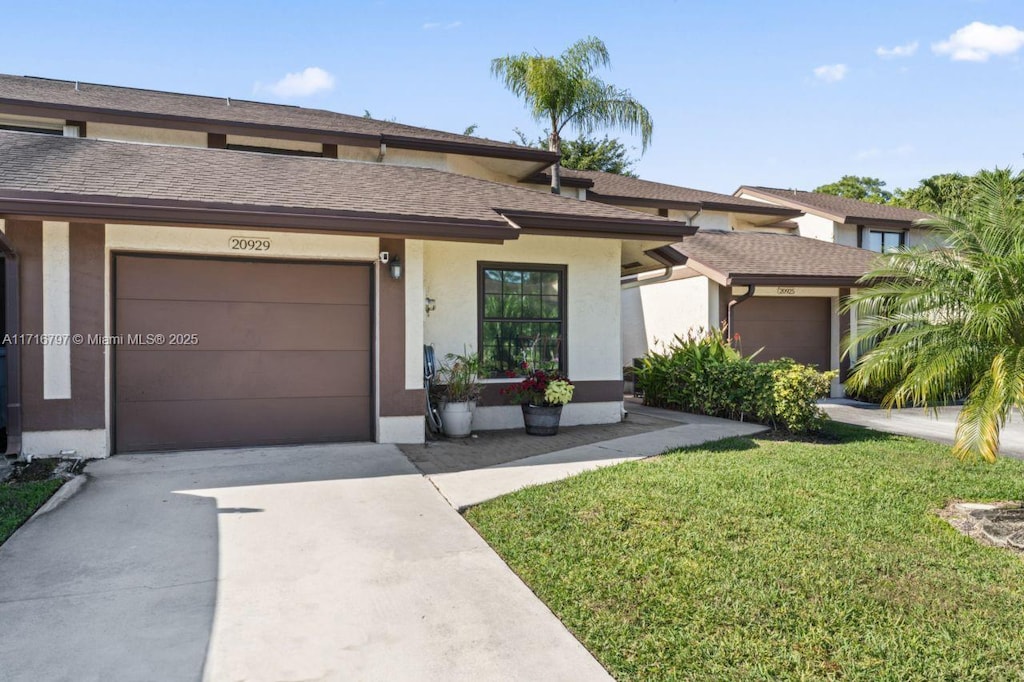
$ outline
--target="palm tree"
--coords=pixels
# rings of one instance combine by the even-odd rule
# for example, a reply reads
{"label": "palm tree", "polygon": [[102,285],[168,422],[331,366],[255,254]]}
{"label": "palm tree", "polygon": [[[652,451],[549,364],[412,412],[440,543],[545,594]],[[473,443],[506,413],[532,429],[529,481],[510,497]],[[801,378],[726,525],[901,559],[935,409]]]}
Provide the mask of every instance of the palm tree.
{"label": "palm tree", "polygon": [[862,390],[870,385],[891,386],[883,401],[883,407],[922,405],[934,408],[953,399],[966,398],[956,426],[954,452],[963,459],[978,455],[991,463],[998,452],[1000,431],[1014,408],[1024,408],[1024,202],[1010,173],[979,174],[972,198],[958,214],[918,222],[944,241],[943,247],[930,250],[919,247],[891,252],[880,257],[875,268],[863,278],[868,286],[850,297],[846,307],[857,311],[857,329],[848,342],[846,352],[862,344],[874,347],[859,359],[850,380],[853,388]]}
{"label": "palm tree", "polygon": [[[582,133],[590,134],[598,127],[615,127],[641,135],[642,148],[645,152],[652,134],[653,126],[650,114],[629,92],[606,83],[592,74],[596,67],[609,67],[610,61],[606,45],[597,37],[588,37],[573,44],[558,57],[522,53],[493,59],[491,65],[492,74],[501,80],[508,89],[523,99],[537,121],[550,125],[548,144],[549,150],[561,154],[561,133],[566,126],[571,125]],[[552,168],[552,193],[560,193],[560,167],[557,162]]]}

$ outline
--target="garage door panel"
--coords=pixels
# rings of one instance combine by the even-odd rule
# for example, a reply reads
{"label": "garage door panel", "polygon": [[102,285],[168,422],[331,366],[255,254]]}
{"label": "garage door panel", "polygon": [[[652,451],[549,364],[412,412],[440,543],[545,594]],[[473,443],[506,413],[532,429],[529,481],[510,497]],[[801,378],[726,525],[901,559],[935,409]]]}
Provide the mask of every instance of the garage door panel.
{"label": "garage door panel", "polygon": [[294,443],[331,442],[346,440],[368,440],[372,439],[369,403],[362,397],[339,397],[335,398],[319,398],[227,400],[199,400],[127,403],[120,406],[116,428],[116,448],[119,452],[181,449],[185,430],[189,449],[239,446],[255,444],[270,445]]}
{"label": "garage door panel", "polygon": [[116,391],[117,399],[122,402],[198,399],[263,398],[366,396],[370,394],[370,375],[365,351],[323,351],[283,352],[238,350],[230,352],[191,351],[187,352],[158,350],[146,351],[122,350],[118,355]]}
{"label": "garage door panel", "polygon": [[201,300],[320,303],[325,304],[365,304],[370,294],[369,268],[365,266],[347,268],[334,263],[293,263],[216,259],[199,259],[122,256],[117,261],[118,298],[142,298],[148,300]]}
{"label": "garage door panel", "polygon": [[331,305],[284,303],[245,303],[218,301],[144,300],[118,300],[117,319],[119,331],[124,335],[175,334],[196,334],[198,342],[195,346],[127,346],[155,350],[228,350],[240,348],[251,348],[263,350],[327,350],[341,347],[368,351],[370,343],[370,310],[368,305]]}
{"label": "garage door panel", "polygon": [[[143,256],[134,254],[115,256],[115,333],[125,342],[130,336],[163,334],[164,344],[117,344],[114,349],[114,439],[116,452],[131,452],[299,443],[370,440],[373,436],[371,267],[360,265]],[[168,345],[165,338],[175,334],[196,335],[197,345]]]}
{"label": "garage door panel", "polygon": [[736,333],[740,334],[742,351],[748,355],[763,347],[756,361],[767,361],[787,357],[804,364],[815,365],[822,370],[829,369],[831,362],[830,340],[831,336],[831,303],[828,297],[755,297],[736,306],[733,312],[733,323]]}

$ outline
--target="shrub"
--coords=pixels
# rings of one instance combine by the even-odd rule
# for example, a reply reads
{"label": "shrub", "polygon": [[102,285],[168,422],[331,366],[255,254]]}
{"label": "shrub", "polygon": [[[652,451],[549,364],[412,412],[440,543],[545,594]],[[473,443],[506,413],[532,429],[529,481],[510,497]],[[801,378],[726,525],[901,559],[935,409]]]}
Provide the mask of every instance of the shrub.
{"label": "shrub", "polygon": [[699,330],[684,337],[676,335],[664,352],[652,352],[643,358],[636,372],[637,383],[643,392],[645,404],[743,421],[754,421],[793,433],[804,433],[818,429],[826,418],[815,402],[827,394],[834,372],[822,373],[788,359],[757,363],[739,354],[722,331]]}
{"label": "shrub", "polygon": [[817,399],[828,395],[830,384],[836,373],[832,372],[821,373],[811,367],[793,362],[778,361],[772,371],[772,393],[773,419],[791,433],[805,433],[819,431],[827,418],[816,403]]}

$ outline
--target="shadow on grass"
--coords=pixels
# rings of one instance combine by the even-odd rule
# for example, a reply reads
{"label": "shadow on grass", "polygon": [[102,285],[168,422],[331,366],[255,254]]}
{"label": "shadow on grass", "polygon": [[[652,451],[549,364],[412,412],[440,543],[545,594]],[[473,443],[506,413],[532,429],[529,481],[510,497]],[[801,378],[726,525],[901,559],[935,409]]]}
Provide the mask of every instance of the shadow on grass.
{"label": "shadow on grass", "polygon": [[822,445],[838,445],[871,442],[889,442],[902,439],[907,437],[878,431],[862,427],[843,423],[828,421],[819,433],[811,434],[792,434],[780,431],[773,431],[755,436],[733,437],[671,450],[664,453],[666,455],[699,451],[704,452],[731,452],[755,450],[761,447],[759,441],[768,442],[779,442],[802,443]]}

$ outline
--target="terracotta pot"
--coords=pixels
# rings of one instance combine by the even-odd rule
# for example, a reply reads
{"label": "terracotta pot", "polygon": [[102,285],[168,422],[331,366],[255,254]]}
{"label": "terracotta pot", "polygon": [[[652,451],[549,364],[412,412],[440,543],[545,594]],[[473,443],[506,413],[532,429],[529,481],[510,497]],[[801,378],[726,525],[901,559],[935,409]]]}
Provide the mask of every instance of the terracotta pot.
{"label": "terracotta pot", "polygon": [[563,406],[538,406],[527,404],[522,404],[522,408],[526,433],[530,435],[545,436],[552,436],[558,433],[560,418]]}

